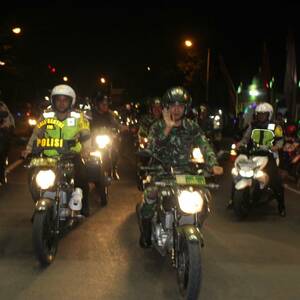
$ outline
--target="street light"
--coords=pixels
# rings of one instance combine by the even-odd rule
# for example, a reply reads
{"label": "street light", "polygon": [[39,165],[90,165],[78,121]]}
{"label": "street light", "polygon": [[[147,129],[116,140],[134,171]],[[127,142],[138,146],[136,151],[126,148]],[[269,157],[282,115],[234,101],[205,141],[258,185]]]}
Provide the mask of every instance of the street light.
{"label": "street light", "polygon": [[21,33],[21,28],[19,27],[14,27],[13,29],[12,27],[12,31],[14,34],[18,34],[17,35]]}
{"label": "street light", "polygon": [[149,71],[152,69],[148,66],[147,69]]}
{"label": "street light", "polygon": [[101,84],[105,84],[106,83],[106,79],[103,77],[101,77],[100,80]]}
{"label": "street light", "polygon": [[63,79],[64,82],[67,82],[68,81],[68,77],[66,76],[64,76]]}
{"label": "street light", "polygon": [[191,40],[185,40],[184,45],[185,43],[185,46],[189,48],[193,46],[193,44]]}
{"label": "street light", "polygon": [[6,63],[4,61],[0,61],[0,66],[5,66]]}

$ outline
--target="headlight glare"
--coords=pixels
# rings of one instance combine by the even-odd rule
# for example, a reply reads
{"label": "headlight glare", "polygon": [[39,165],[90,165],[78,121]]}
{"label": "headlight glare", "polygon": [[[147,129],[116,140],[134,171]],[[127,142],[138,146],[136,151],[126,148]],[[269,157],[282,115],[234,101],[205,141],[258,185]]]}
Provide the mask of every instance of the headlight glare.
{"label": "headlight glare", "polygon": [[179,195],[178,199],[180,208],[184,213],[190,214],[194,214],[199,212],[202,210],[204,201],[202,196],[201,196],[199,192],[195,191],[194,192],[186,191],[182,191]]}
{"label": "headlight glare", "polygon": [[105,135],[98,135],[96,138],[96,142],[98,146],[100,149],[104,149],[110,142],[110,140],[109,136]]}
{"label": "headlight glare", "polygon": [[239,174],[243,177],[246,178],[250,178],[254,176],[254,171],[252,170],[241,170],[243,169],[239,170]]}
{"label": "headlight glare", "polygon": [[46,190],[53,186],[55,181],[56,176],[53,170],[40,170],[37,174],[36,179],[37,186],[44,190]]}

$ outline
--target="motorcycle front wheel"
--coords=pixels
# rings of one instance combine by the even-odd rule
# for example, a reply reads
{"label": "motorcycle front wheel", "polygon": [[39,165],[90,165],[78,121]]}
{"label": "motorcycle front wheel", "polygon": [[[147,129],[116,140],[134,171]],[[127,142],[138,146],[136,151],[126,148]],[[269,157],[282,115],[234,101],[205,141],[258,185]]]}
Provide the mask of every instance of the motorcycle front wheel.
{"label": "motorcycle front wheel", "polygon": [[57,237],[55,233],[55,223],[53,217],[52,212],[49,208],[48,210],[37,212],[35,213],[33,221],[33,245],[34,251],[38,260],[43,267],[50,265],[54,260],[57,250]]}
{"label": "motorcycle front wheel", "polygon": [[233,209],[235,213],[239,220],[245,219],[248,216],[250,208],[250,189],[248,188],[246,188],[242,190],[235,190],[233,198]]}
{"label": "motorcycle front wheel", "polygon": [[194,300],[198,299],[201,287],[202,279],[202,272],[201,251],[199,243],[188,241],[184,239],[181,244],[181,248],[178,254],[178,260],[177,277],[181,298],[187,300]]}

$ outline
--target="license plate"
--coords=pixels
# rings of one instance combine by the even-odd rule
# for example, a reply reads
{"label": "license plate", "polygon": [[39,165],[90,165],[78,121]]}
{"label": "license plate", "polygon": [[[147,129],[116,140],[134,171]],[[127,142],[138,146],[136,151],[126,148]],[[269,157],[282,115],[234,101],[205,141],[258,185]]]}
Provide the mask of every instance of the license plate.
{"label": "license plate", "polygon": [[176,183],[180,185],[203,185],[206,183],[205,178],[204,176],[196,175],[176,175]]}

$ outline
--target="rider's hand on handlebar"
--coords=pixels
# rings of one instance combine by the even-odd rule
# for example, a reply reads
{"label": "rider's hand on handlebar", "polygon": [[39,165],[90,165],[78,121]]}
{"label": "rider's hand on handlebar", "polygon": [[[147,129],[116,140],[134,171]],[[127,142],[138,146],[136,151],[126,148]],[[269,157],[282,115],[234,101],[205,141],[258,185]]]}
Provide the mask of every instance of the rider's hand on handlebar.
{"label": "rider's hand on handlebar", "polygon": [[279,150],[279,146],[275,145],[271,148],[272,152],[278,152]]}
{"label": "rider's hand on handlebar", "polygon": [[31,151],[27,150],[23,150],[21,154],[21,157],[25,159],[27,158],[30,153],[31,155]]}
{"label": "rider's hand on handlebar", "polygon": [[223,173],[223,167],[217,166],[213,166],[212,171],[213,175],[222,175]]}

